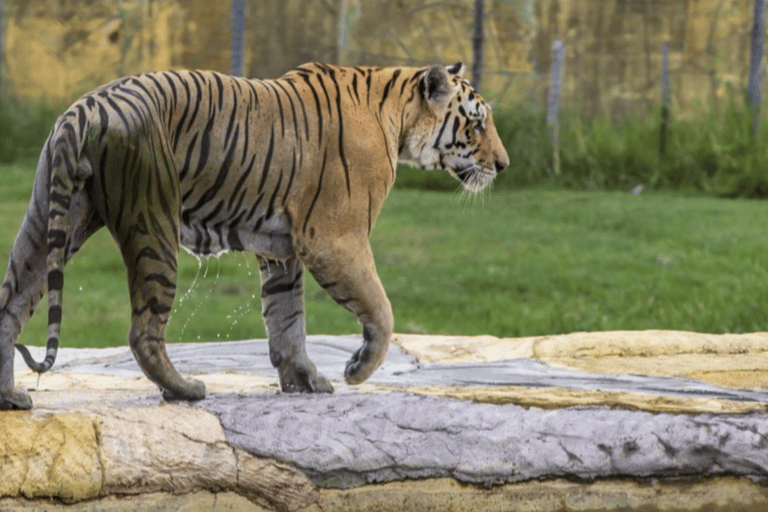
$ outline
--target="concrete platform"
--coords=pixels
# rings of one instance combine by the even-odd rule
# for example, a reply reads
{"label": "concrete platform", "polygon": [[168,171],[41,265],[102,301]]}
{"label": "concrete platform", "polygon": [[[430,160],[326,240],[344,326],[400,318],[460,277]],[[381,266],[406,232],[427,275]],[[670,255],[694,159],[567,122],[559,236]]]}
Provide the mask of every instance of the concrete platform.
{"label": "concrete platform", "polygon": [[590,333],[519,339],[398,335],[382,368],[363,386],[347,386],[341,378],[345,362],[360,343],[357,336],[313,336],[308,341],[310,356],[338,390],[331,396],[281,395],[264,340],[172,345],[168,353],[182,373],[205,380],[210,396],[195,404],[167,404],[140,371],[127,349],[61,349],[57,365],[39,380],[17,360],[17,384],[30,389],[36,408],[31,412],[0,412],[0,510],[48,509],[115,510],[127,507],[142,510],[586,510],[768,510],[768,334],[714,335],[664,331]]}

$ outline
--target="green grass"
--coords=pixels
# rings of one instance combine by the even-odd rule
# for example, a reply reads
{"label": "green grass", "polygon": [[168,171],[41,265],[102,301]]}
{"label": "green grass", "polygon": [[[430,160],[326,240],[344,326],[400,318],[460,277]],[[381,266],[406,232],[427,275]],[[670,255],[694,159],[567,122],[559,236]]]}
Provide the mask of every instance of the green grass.
{"label": "green grass", "polygon": [[[768,197],[768,119],[762,119],[758,137],[753,140],[750,131],[752,114],[734,91],[706,112],[693,118],[682,118],[671,113],[668,127],[665,154],[660,156],[660,107],[636,112],[623,118],[595,115],[586,120],[581,111],[564,109],[560,114],[559,175],[554,171],[553,152],[543,106],[524,101],[513,105],[497,105],[494,111],[495,125],[510,157],[510,169],[499,177],[496,189],[516,190],[524,186],[580,190],[629,190],[637,185],[656,190],[692,191],[727,197]],[[0,95],[0,164],[35,159],[57,116],[65,110],[65,105],[26,102]],[[452,191],[456,183],[443,172],[410,173],[402,172],[396,188]]]}
{"label": "green grass", "polygon": [[[464,335],[528,336],[580,331],[627,329],[677,329],[704,332],[744,332],[768,330],[768,260],[765,256],[768,239],[765,230],[768,205],[758,201],[656,192],[634,195],[623,192],[550,191],[551,190],[498,191],[476,198],[431,191],[393,190],[371,238],[379,273],[392,303],[398,332],[433,333]],[[168,331],[168,341],[246,339],[265,335],[260,313],[258,269],[254,257],[237,253],[199,262],[181,251],[179,293]],[[130,315],[123,265],[112,239],[104,229],[91,239],[67,266],[62,341],[63,346],[110,346],[126,344]],[[0,265],[6,265],[8,251],[25,211],[31,186],[32,169],[27,165],[0,166]],[[355,318],[334,302],[307,276],[307,321],[309,333],[355,333],[361,330]],[[23,344],[42,344],[45,339],[45,307],[41,307],[21,336]]]}
{"label": "green grass", "polygon": [[67,107],[63,104],[47,104],[43,102],[28,102],[10,97],[0,92],[0,126],[2,126],[2,136],[0,136],[0,163],[9,163],[22,159],[36,158],[39,154],[43,144],[56,119]]}

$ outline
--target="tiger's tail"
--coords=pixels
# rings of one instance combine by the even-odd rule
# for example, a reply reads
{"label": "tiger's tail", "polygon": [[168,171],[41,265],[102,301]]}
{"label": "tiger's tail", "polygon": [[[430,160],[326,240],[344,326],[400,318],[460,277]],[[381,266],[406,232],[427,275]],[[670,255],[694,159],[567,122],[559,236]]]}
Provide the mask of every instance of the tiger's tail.
{"label": "tiger's tail", "polygon": [[88,120],[84,110],[73,108],[60,117],[47,142],[52,149],[52,158],[48,163],[51,167],[49,189],[47,247],[48,325],[48,338],[45,358],[41,363],[36,362],[26,347],[18,343],[14,345],[28,366],[34,371],[41,374],[49,370],[55,362],[58,350],[62,315],[62,296],[64,277],[62,269],[66,261],[71,242],[70,217],[70,208],[73,195],[91,173],[91,167],[87,158],[81,158],[88,131]]}

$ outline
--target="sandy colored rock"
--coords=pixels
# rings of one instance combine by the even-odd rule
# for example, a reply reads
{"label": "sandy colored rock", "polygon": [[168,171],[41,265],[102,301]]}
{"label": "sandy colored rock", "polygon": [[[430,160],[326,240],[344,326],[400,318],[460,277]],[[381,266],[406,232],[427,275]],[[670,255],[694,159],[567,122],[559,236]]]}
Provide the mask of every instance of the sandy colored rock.
{"label": "sandy colored rock", "polygon": [[4,512],[28,511],[65,512],[121,512],[130,511],[153,512],[271,512],[274,508],[266,508],[251,502],[246,498],[233,492],[226,492],[214,493],[206,490],[185,494],[157,493],[123,496],[110,496],[91,501],[65,505],[50,501],[0,499],[0,509]]}
{"label": "sandy colored rock", "polygon": [[695,379],[721,386],[750,389],[768,388],[768,333],[730,334],[707,334],[679,331],[650,330],[646,331],[621,331],[582,333],[523,338],[497,338],[492,336],[450,337],[398,334],[393,341],[405,352],[423,361],[458,362],[484,362],[523,358],[537,359],[555,367],[575,369],[598,374],[635,374],[682,377]]}
{"label": "sandy colored rock", "polygon": [[[461,484],[448,478],[386,483],[351,489],[321,489],[319,503],[300,508],[300,512],[363,512],[401,510],[411,512],[589,512],[612,510],[654,512],[764,512],[768,507],[768,489],[743,478],[724,477],[717,479],[689,481],[640,483],[625,481],[602,481],[590,483],[580,483],[558,480],[525,482],[487,488]],[[232,492],[215,493],[201,491],[187,494],[153,493],[134,496],[110,496],[98,500],[68,505],[48,501],[0,499],[0,510],[11,512],[20,511],[75,512],[115,512],[127,510],[141,510],[147,512],[190,512],[202,510],[214,512],[267,512],[275,509],[262,507]]]}
{"label": "sandy colored rock", "polygon": [[768,489],[745,479],[727,477],[703,481],[683,481],[665,484],[657,482],[647,484],[624,481],[605,481],[590,483],[578,483],[561,480],[527,482],[486,488],[460,484],[451,479],[435,479],[371,485],[355,489],[322,491],[322,504],[325,510],[340,512],[356,512],[384,510],[451,512],[469,511],[474,512],[594,512],[612,510],[654,512],[697,512],[705,510],[711,512],[764,512],[768,507]]}
{"label": "sandy colored rock", "polygon": [[[582,406],[619,408],[630,410],[665,413],[720,413],[739,414],[756,411],[768,411],[768,403],[733,400],[660,396],[641,393],[582,390],[572,390],[554,387],[534,388],[511,386],[482,387],[478,386],[468,387],[446,386],[444,387],[408,387],[409,393],[460,399],[478,403],[484,403],[501,405],[512,404],[524,407],[533,407],[543,409],[553,409]],[[378,389],[370,387],[371,392],[391,392],[396,390],[390,387]]]}
{"label": "sandy colored rock", "polygon": [[67,502],[81,501],[98,496],[104,483],[99,451],[99,427],[93,418],[77,413],[43,414],[24,412],[3,412],[0,424],[0,496],[22,496],[28,498],[54,496]]}
{"label": "sandy colored rock", "polygon": [[101,420],[105,480],[103,494],[139,494],[159,492],[187,493],[200,490],[219,491],[234,490],[262,506],[294,510],[317,501],[317,490],[304,474],[287,464],[271,460],[261,460],[241,450],[231,447],[218,419],[214,415],[190,405],[162,403],[158,405],[124,408],[106,407],[92,410]]}
{"label": "sandy colored rock", "polygon": [[185,405],[175,404],[164,404],[155,406],[134,407],[122,409],[108,408],[92,410],[101,420],[103,454],[105,469],[104,494],[133,494],[163,491],[186,492],[202,488],[223,488],[223,482],[235,482],[237,478],[235,454],[228,444],[217,419],[212,415]]}

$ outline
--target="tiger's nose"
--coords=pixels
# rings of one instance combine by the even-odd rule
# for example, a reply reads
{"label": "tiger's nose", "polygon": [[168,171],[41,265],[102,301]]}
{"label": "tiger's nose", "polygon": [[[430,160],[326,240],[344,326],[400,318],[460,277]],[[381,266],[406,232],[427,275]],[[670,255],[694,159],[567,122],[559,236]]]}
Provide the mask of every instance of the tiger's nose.
{"label": "tiger's nose", "polygon": [[509,165],[509,161],[507,160],[496,160],[495,163],[495,168],[497,173],[499,173],[503,171]]}

